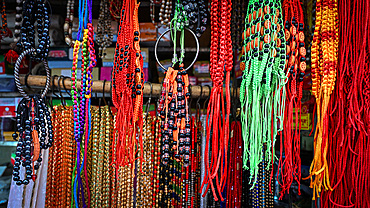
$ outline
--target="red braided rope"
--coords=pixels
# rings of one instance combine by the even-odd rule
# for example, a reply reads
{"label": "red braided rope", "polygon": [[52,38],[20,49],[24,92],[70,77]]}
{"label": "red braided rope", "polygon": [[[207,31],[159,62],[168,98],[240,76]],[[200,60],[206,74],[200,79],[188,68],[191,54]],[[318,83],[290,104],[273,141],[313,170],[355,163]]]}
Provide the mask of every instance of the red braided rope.
{"label": "red braided rope", "polygon": [[[334,89],[333,96],[329,105],[329,120],[328,141],[329,145],[328,152],[329,177],[333,187],[333,191],[323,192],[321,199],[322,208],[333,207],[370,207],[370,187],[369,183],[370,179],[370,150],[369,146],[370,138],[370,52],[369,44],[370,30],[370,3],[367,1],[350,1],[340,0],[338,5],[339,11],[339,50],[339,60],[337,74],[337,84]],[[360,24],[355,23],[360,21],[364,23]]]}
{"label": "red braided rope", "polygon": [[[225,186],[228,170],[228,163],[227,156],[229,137],[230,91],[229,85],[230,83],[230,73],[233,63],[230,29],[231,9],[231,0],[225,0],[221,1],[217,0],[211,0],[211,41],[210,64],[210,73],[213,83],[213,87],[211,91],[210,101],[207,110],[207,141],[205,149],[205,157],[203,158],[205,162],[205,176],[200,190],[201,191],[206,184],[206,190],[203,197],[208,190],[210,185],[215,201],[218,201],[216,190],[222,201],[224,200],[221,195],[221,193]],[[224,70],[226,71],[225,86],[226,84],[226,107],[223,92]],[[212,149],[211,155],[209,154],[209,141],[211,141]]]}
{"label": "red braided rope", "polygon": [[[130,0],[123,3],[121,11],[121,16],[117,40],[114,63],[112,74],[113,81],[112,98],[113,104],[118,110],[116,118],[115,132],[116,144],[116,155],[113,162],[119,165],[123,166],[128,164],[132,164],[135,160],[135,156],[138,149],[138,145],[142,146],[143,144],[142,136],[143,132],[141,130],[143,125],[142,108],[143,99],[142,94],[144,76],[142,72],[143,63],[139,43],[139,35],[140,37],[138,18],[138,9],[139,5],[136,0]],[[140,161],[142,161],[142,152],[141,155]],[[143,147],[139,149],[143,151]],[[137,135],[139,139],[136,139]]]}

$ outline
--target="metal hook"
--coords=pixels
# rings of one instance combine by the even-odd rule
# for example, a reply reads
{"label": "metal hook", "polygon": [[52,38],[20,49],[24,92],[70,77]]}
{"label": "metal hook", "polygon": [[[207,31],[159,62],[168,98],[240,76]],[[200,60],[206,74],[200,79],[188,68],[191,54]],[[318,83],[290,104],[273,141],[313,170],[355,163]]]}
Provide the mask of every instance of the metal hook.
{"label": "metal hook", "polygon": [[[211,92],[212,89],[210,85],[207,85],[205,86],[209,88],[209,94],[205,101],[203,105],[203,110],[204,110],[207,108],[205,107],[207,102],[210,100]],[[204,111],[203,114],[205,114]]]}
{"label": "metal hook", "polygon": [[60,98],[58,94],[55,93],[54,89],[56,86],[55,85],[55,81],[54,83],[55,78],[59,77],[57,75],[53,75],[52,80],[52,95],[54,95],[59,98]]}
{"label": "metal hook", "polygon": [[60,85],[60,81],[62,77],[65,77],[62,75],[58,77],[58,89],[60,97],[61,103],[65,110],[66,109],[65,105],[66,107],[66,102],[62,94],[61,86]]}
{"label": "metal hook", "polygon": [[200,112],[199,112],[201,107],[200,104],[201,103],[199,103],[203,93],[203,87],[204,86],[200,85],[201,89],[200,94],[196,102],[196,117],[199,121],[200,116]]}
{"label": "metal hook", "polygon": [[103,80],[103,100],[105,104],[106,106],[107,104],[105,97],[105,86],[106,80]]}
{"label": "metal hook", "polygon": [[28,78],[31,73],[32,72],[30,72],[26,74],[25,79],[25,85],[28,89],[32,89],[31,88],[28,83]]}
{"label": "metal hook", "polygon": [[70,98],[71,96],[70,90],[67,89],[65,85],[65,79],[70,77],[64,77],[63,75],[63,79],[62,82],[63,88],[69,96]]}
{"label": "metal hook", "polygon": [[[103,99],[106,106],[107,104],[109,111],[109,112],[113,119],[113,114],[111,110],[110,103],[109,99],[107,103],[105,97],[105,84],[107,80],[104,80],[103,83]],[[110,86],[110,92],[112,92],[112,83]]]}

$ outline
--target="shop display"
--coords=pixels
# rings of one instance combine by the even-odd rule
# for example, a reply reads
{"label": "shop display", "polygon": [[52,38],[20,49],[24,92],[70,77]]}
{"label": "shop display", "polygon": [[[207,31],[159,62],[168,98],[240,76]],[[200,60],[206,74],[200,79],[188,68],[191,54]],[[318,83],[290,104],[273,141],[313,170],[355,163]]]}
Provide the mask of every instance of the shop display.
{"label": "shop display", "polygon": [[[1,96],[21,95],[13,102],[18,104],[14,116],[6,126],[14,126],[14,131],[6,133],[14,138],[11,179],[8,207],[159,207],[189,208],[198,207],[308,207],[314,204],[321,207],[370,207],[369,179],[370,89],[370,23],[370,2],[361,0],[348,1],[344,0],[155,0],[65,0],[64,9],[55,9],[55,2],[38,0],[18,0],[6,6],[3,0],[1,15],[0,39],[9,39],[14,31],[10,46],[1,47],[6,61],[0,68],[0,76],[13,76],[18,93],[1,93]],[[49,31],[51,14],[62,16],[66,20],[54,30],[64,37],[63,45],[50,49]],[[56,65],[64,67],[67,71],[63,76],[50,76]],[[142,40],[150,28],[155,42]],[[211,85],[195,85],[206,79]],[[102,80],[107,69],[110,81]],[[13,10],[14,18],[8,12],[10,6]]]}

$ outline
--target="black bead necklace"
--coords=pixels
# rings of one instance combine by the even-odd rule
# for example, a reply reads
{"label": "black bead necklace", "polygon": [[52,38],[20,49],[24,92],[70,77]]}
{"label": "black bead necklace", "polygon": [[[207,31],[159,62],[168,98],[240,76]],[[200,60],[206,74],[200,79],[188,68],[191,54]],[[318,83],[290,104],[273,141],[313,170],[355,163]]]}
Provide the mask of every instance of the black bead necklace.
{"label": "black bead necklace", "polygon": [[[17,44],[18,48],[22,49],[23,51],[29,49],[34,48],[37,52],[30,58],[39,62],[45,59],[48,55],[48,49],[50,45],[49,28],[50,23],[48,11],[43,0],[25,0],[23,8],[23,20],[21,30],[21,35],[20,40]],[[37,28],[38,41],[39,45],[35,48],[35,28]]]}
{"label": "black bead necklace", "polygon": [[182,0],[182,5],[184,9],[185,15],[187,15],[189,23],[189,29],[193,30],[196,34],[198,38],[199,37],[205,32],[208,18],[207,9],[207,7],[204,0]]}
{"label": "black bead necklace", "polygon": [[[17,113],[16,117],[17,125],[17,131],[19,133],[19,137],[15,155],[16,154],[13,172],[13,179],[17,185],[25,185],[29,184],[30,180],[36,180],[35,170],[38,170],[42,161],[42,157],[41,150],[52,146],[53,140],[53,133],[50,113],[45,104],[44,99],[39,96],[34,96],[29,100],[23,98],[17,108]],[[21,165],[26,169],[25,178],[22,180],[19,175]],[[16,132],[12,135],[14,140],[16,140],[18,136]]]}
{"label": "black bead necklace", "polygon": [[[17,143],[15,162],[13,172],[13,179],[17,185],[25,185],[29,184],[31,178],[34,182],[36,179],[36,175],[35,170],[39,169],[42,158],[41,150],[52,146],[53,140],[53,133],[50,113],[45,103],[45,99],[44,98],[50,85],[50,70],[45,59],[43,62],[47,75],[45,88],[40,96],[28,96],[21,86],[19,78],[19,67],[22,60],[27,54],[34,54],[37,52],[32,48],[22,52],[16,61],[14,73],[15,81],[17,87],[21,95],[24,97],[17,107],[16,124],[16,132],[12,135],[14,140],[18,139],[18,145]],[[25,169],[25,178],[22,180],[19,175],[20,175],[21,164]]]}

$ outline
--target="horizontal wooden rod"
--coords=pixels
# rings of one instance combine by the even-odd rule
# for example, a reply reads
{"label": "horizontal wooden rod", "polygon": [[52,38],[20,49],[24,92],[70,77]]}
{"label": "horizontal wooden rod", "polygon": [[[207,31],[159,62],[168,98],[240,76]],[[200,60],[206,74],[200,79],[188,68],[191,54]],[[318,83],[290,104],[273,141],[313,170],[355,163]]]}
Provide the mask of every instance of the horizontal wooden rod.
{"label": "horizontal wooden rod", "polygon": [[[33,75],[29,75],[27,79],[27,83],[30,87],[34,86],[41,87],[45,86],[46,82],[46,76]],[[191,86],[191,94],[193,98],[198,98],[202,92],[202,97],[206,97],[210,95],[210,91],[211,87],[203,86],[203,90],[202,87],[198,85],[194,86]],[[104,81],[100,80],[93,80],[92,92],[103,92],[103,87]],[[152,83],[152,96],[160,96],[161,92],[162,85],[158,83]],[[59,76],[52,77],[50,86],[53,86],[53,82],[56,88],[58,88],[58,79],[59,81],[59,85],[63,90],[63,78],[59,78]],[[151,86],[147,81],[144,85],[143,95],[149,96],[151,91]],[[68,77],[64,79],[64,85],[69,91],[71,88],[71,78]],[[104,90],[107,94],[111,92],[111,81],[106,81]],[[22,85],[26,85],[26,78],[25,74],[20,76],[20,81]],[[79,79],[77,82],[77,88],[80,89],[81,82]],[[233,92],[233,88],[231,88],[231,92]],[[238,93],[239,95],[239,88]],[[224,92],[225,94],[225,89]]]}

